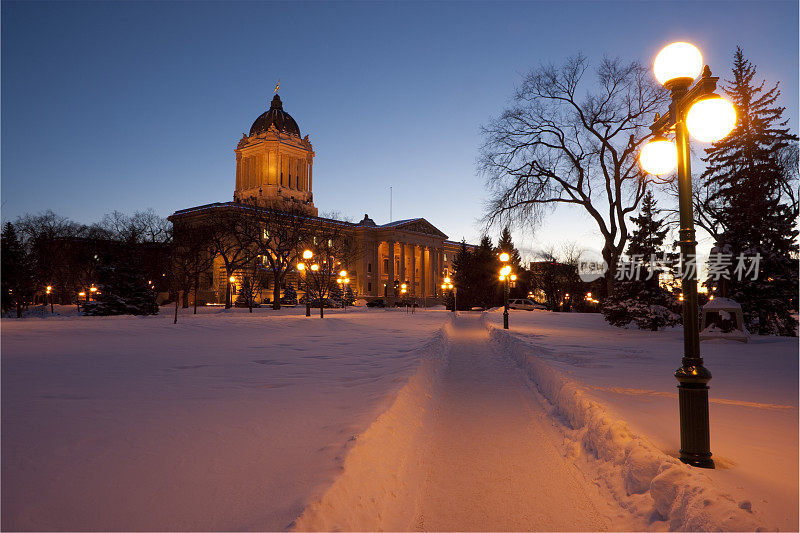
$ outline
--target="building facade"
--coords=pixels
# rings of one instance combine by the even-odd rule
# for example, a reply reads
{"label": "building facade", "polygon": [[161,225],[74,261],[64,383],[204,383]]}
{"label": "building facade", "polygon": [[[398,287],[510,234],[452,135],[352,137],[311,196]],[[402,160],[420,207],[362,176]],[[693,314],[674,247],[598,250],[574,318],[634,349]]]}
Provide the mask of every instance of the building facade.
{"label": "building facade", "polygon": [[[452,271],[452,261],[461,244],[447,240],[447,236],[424,218],[416,218],[377,224],[367,215],[357,223],[320,218],[313,197],[313,147],[308,136],[302,137],[298,124],[284,109],[280,98],[276,93],[268,110],[256,118],[248,134],[244,134],[234,150],[236,159],[235,187],[232,202],[211,204],[177,211],[169,217],[174,225],[191,224],[205,218],[211,220],[216,213],[242,206],[303,213],[309,225],[337,224],[353,239],[358,253],[345,266],[357,297],[369,300],[383,298],[391,302],[395,297],[394,282],[407,283],[407,297],[426,299],[441,296],[440,286],[444,277]],[[227,274],[220,258],[215,258],[204,288],[198,292],[198,303],[221,303],[225,299]],[[290,272],[285,281],[302,290],[298,272]],[[273,294],[272,287],[262,291],[264,299]],[[238,283],[241,273],[233,273]]]}

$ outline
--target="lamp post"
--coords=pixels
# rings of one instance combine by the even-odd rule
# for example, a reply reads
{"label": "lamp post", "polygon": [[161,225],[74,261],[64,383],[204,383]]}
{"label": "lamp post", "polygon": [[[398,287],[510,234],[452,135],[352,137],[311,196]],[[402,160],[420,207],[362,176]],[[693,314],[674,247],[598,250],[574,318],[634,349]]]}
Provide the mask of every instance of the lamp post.
{"label": "lamp post", "polygon": [[52,290],[52,286],[48,285],[47,287],[46,285],[46,294],[48,298],[49,296],[51,310],[51,314],[54,314],[53,305]]}
{"label": "lamp post", "polygon": [[[310,293],[309,284],[308,273],[306,269],[306,265],[304,262],[300,262],[297,266],[298,271],[302,272],[304,276],[306,283],[305,300],[306,298],[306,317],[311,317],[310,308]],[[310,250],[305,250],[302,255],[302,258],[307,261],[313,257],[313,252]]]}
{"label": "lamp post", "polygon": [[[736,114],[732,104],[715,93],[718,77],[713,77],[708,66],[703,67],[702,57],[698,49],[689,43],[680,42],[671,44],[660,51],[654,62],[654,75],[671,93],[672,101],[666,114],[657,116],[650,128],[655,138],[642,148],[639,158],[641,166],[649,173],[657,175],[670,173],[677,166],[679,205],[679,241],[682,265],[695,258],[696,248],[692,201],[689,134],[704,142],[719,140],[727,135],[735,126]],[[715,468],[710,449],[708,399],[708,383],[712,377],[700,356],[699,339],[697,279],[695,270],[683,269],[681,279],[683,312],[684,350],[681,367],[675,371],[679,392],[680,438],[680,460],[693,466]],[[666,138],[674,131],[675,143]]]}
{"label": "lamp post", "polygon": [[226,285],[226,308],[232,308],[232,290],[231,292],[232,285],[235,281],[235,277],[232,275],[228,278],[228,282]]}
{"label": "lamp post", "polygon": [[453,295],[454,299],[454,303],[453,307],[451,311],[455,314],[457,307],[457,292],[455,289],[450,277],[445,277],[442,285],[441,286],[442,290],[450,290]]}
{"label": "lamp post", "polygon": [[500,270],[500,280],[505,282],[504,291],[504,311],[503,315],[504,329],[509,329],[509,283],[511,275],[511,266],[507,264],[510,258],[508,253],[503,252],[499,256],[500,261],[505,265]]}
{"label": "lamp post", "polygon": [[341,289],[342,293],[342,299],[343,309],[346,313],[346,293],[347,287],[350,281],[347,275],[347,270],[343,270],[339,272],[339,276],[336,280]]}

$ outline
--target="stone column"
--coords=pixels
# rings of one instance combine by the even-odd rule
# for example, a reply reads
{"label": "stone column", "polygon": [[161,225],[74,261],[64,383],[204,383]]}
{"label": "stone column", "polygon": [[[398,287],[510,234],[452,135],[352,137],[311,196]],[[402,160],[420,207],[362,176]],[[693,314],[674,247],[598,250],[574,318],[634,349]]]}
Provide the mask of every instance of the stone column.
{"label": "stone column", "polygon": [[406,268],[405,255],[406,243],[400,241],[400,281],[401,285],[405,282],[406,278]]}
{"label": "stone column", "polygon": [[425,257],[427,246],[420,246],[420,291],[423,298],[428,296],[426,289],[426,257]]}
{"label": "stone column", "polygon": [[387,304],[392,305],[394,302],[393,283],[395,279],[395,262],[394,255],[395,241],[388,241],[387,244],[389,261],[388,262],[389,266],[387,284]]}
{"label": "stone column", "polygon": [[410,284],[411,282],[410,293],[415,297],[417,293],[416,286],[417,288],[416,273],[416,257],[417,245],[411,244],[411,277]]}
{"label": "stone column", "polygon": [[367,265],[369,261],[369,254],[368,252],[371,248],[367,242],[364,239],[361,244],[361,251],[362,255],[361,266],[358,273],[358,291],[362,296],[367,294],[368,283],[371,277],[367,271]]}

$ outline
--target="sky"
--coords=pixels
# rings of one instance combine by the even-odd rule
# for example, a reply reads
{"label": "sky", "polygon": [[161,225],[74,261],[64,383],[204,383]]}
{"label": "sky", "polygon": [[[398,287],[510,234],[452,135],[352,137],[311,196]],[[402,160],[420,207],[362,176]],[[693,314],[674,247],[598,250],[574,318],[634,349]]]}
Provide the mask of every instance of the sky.
{"label": "sky", "polygon": [[[768,83],[781,82],[781,101],[793,132],[798,130],[798,2],[770,2],[352,2],[122,2],[2,2],[2,220],[49,209],[88,224],[115,210],[129,213],[150,208],[164,216],[191,206],[232,200],[235,177],[234,147],[256,117],[268,108],[278,78],[284,107],[314,144],[314,201],[321,214],[335,211],[357,222],[367,213],[378,223],[389,222],[389,187],[393,189],[393,219],[424,217],[455,240],[478,241],[487,191],[475,164],[481,142],[480,127],[504,109],[524,74],[542,63],[558,63],[580,50],[596,63],[605,55],[650,64],[661,47],[678,40],[695,43],[716,76],[729,77],[733,52],[738,44]],[[535,230],[514,231],[515,238],[524,252],[567,241],[598,250],[601,244],[595,225],[580,210],[558,208]]]}

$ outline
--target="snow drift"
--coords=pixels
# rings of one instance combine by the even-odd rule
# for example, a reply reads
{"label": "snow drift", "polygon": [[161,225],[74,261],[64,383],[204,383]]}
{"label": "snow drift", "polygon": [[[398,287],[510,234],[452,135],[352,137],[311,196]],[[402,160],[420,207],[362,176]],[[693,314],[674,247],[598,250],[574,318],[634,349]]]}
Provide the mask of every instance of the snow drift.
{"label": "snow drift", "polygon": [[763,518],[753,512],[749,501],[737,502],[734,498],[718,489],[709,477],[659,450],[643,437],[633,434],[626,423],[611,416],[602,405],[588,397],[581,387],[537,356],[538,348],[519,339],[486,320],[484,314],[484,322],[490,333],[490,338],[521,366],[545,398],[552,404],[555,415],[565,423],[567,436],[565,443],[567,452],[577,457],[584,452],[588,459],[592,459],[599,478],[605,483],[619,504],[633,514],[648,518],[651,523],[665,521],[670,530],[693,531],[735,531],[777,529],[763,523]]}

